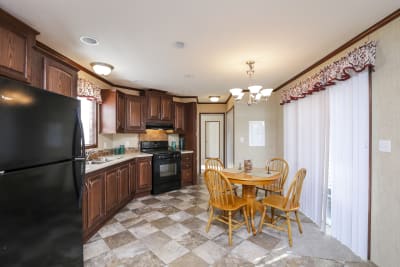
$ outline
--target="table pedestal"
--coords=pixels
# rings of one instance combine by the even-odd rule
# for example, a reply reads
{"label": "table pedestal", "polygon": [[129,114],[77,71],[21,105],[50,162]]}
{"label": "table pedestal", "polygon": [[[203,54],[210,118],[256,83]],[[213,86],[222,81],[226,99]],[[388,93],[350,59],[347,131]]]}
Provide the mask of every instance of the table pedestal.
{"label": "table pedestal", "polygon": [[242,185],[242,198],[247,200],[247,211],[249,219],[250,220],[252,229],[253,235],[256,235],[257,229],[255,225],[254,218],[257,211],[261,214],[263,211],[263,205],[259,202],[256,200],[256,196],[255,194],[256,190],[256,186],[254,185]]}

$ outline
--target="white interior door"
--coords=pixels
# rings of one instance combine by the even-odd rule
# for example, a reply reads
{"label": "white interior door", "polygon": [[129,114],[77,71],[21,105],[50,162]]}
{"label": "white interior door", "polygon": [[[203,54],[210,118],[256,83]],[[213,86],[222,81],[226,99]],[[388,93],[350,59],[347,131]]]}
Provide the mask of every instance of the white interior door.
{"label": "white interior door", "polygon": [[224,162],[225,158],[224,153],[225,150],[224,145],[224,133],[225,131],[224,114],[200,114],[200,151],[200,170],[203,171],[205,159],[210,158],[219,158]]}

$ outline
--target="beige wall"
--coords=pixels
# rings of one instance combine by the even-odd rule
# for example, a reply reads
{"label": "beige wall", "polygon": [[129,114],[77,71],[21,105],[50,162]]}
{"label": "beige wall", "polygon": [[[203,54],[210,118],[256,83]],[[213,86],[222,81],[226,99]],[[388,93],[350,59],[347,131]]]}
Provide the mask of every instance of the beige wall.
{"label": "beige wall", "polygon": [[[234,127],[235,129],[234,144],[235,164],[236,168],[240,162],[243,165],[243,160],[248,159],[252,160],[254,167],[264,167],[267,159],[274,157],[283,157],[283,110],[279,103],[279,94],[273,93],[267,103],[263,102],[249,106],[245,103],[235,103]],[[265,147],[249,147],[249,121],[265,121]],[[242,137],[243,143],[240,141]]]}
{"label": "beige wall", "polygon": [[[371,260],[379,266],[385,267],[398,266],[400,247],[400,229],[399,225],[400,219],[400,166],[399,162],[400,156],[400,106],[398,102],[400,95],[400,17],[365,38],[345,51],[305,75],[292,83],[288,87],[318,71],[324,65],[337,59],[347,52],[369,40],[378,40],[375,72],[372,73],[372,163],[372,198],[371,247]],[[378,151],[378,139],[391,139],[392,153],[386,153]],[[283,134],[279,134],[282,139]]]}

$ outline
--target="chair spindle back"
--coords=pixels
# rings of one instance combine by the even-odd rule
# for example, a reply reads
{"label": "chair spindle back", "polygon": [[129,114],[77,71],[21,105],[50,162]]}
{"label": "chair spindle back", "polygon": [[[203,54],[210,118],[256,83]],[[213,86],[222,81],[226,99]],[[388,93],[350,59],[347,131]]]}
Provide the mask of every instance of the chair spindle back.
{"label": "chair spindle back", "polygon": [[291,183],[288,191],[285,197],[285,200],[284,207],[288,206],[292,208],[295,208],[300,206],[299,202],[302,190],[303,181],[304,181],[306,174],[306,169],[302,168],[295,173],[295,177]]}
{"label": "chair spindle back", "polygon": [[222,207],[233,203],[234,199],[234,195],[232,191],[232,187],[229,181],[220,171],[211,169],[207,169],[205,172],[205,182],[207,186],[210,196],[210,200],[214,205]]}

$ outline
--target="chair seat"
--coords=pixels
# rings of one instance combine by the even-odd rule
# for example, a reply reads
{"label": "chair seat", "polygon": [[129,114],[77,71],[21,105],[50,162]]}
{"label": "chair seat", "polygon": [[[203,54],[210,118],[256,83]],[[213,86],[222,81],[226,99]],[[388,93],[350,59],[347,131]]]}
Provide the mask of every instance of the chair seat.
{"label": "chair seat", "polygon": [[262,204],[268,206],[279,209],[285,211],[291,211],[298,210],[299,208],[299,206],[293,206],[289,204],[291,203],[287,203],[286,207],[284,207],[285,199],[285,197],[280,195],[270,195],[268,196],[262,200]]}
{"label": "chair seat", "polygon": [[223,204],[221,203],[213,203],[212,199],[211,201],[210,199],[210,204],[214,207],[218,209],[230,211],[236,210],[242,207],[247,205],[247,201],[246,200],[241,198],[234,195],[233,196],[233,203],[228,197],[228,202]]}

